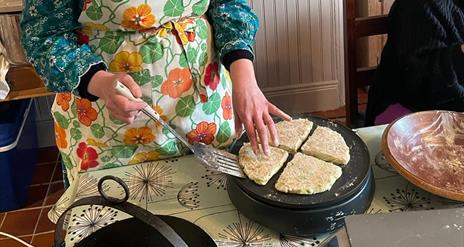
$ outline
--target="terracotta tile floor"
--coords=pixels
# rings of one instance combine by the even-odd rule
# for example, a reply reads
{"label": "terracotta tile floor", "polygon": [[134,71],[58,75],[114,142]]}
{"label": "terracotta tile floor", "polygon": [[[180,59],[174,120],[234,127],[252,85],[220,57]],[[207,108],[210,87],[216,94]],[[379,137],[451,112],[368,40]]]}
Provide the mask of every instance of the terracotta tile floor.
{"label": "terracotta tile floor", "polygon": [[[52,246],[55,225],[49,221],[47,214],[51,207],[59,198],[64,193],[63,180],[61,172],[61,166],[57,149],[55,148],[45,148],[40,150],[36,169],[33,180],[33,184],[30,187],[27,205],[21,209],[4,213],[0,213],[0,231],[12,234],[37,247],[48,247]],[[343,107],[333,110],[317,112],[313,112],[314,115],[332,119],[343,124],[345,123],[345,109]],[[0,235],[0,247],[10,247],[23,246],[18,243]],[[360,104],[360,109],[365,109],[367,98],[361,91]]]}
{"label": "terracotta tile floor", "polygon": [[[13,211],[0,213],[0,231],[16,236],[29,243],[37,247],[52,247],[55,225],[48,219],[47,214],[51,207],[61,195],[64,191],[63,180],[61,173],[61,166],[57,149],[55,148],[46,148],[40,150],[37,164],[33,179],[33,183],[30,187],[27,202],[23,208]],[[0,235],[0,247],[9,247],[24,246],[17,242]]]}

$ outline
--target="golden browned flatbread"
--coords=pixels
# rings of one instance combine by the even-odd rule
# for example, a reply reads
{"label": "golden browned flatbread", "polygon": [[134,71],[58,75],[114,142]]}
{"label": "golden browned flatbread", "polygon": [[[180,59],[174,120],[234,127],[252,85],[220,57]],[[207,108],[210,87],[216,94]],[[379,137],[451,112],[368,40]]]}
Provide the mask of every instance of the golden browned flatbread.
{"label": "golden browned flatbread", "polygon": [[289,121],[282,121],[277,123],[276,127],[279,137],[279,148],[283,149],[291,153],[296,153],[304,141],[308,136],[312,128],[313,123],[307,119],[296,119]]}
{"label": "golden browned flatbread", "polygon": [[344,138],[337,132],[330,129],[330,128],[318,126],[314,133],[308,139],[301,148],[301,152],[308,155],[314,156],[325,161],[330,162],[341,165],[345,165],[349,162],[350,158],[349,149],[345,142]]}
{"label": "golden browned flatbread", "polygon": [[305,194],[314,194],[330,190],[335,181],[342,175],[342,170],[340,167],[328,162],[300,153],[296,153],[294,157],[287,165],[274,186],[277,190],[286,193]]}
{"label": "golden browned flatbread", "polygon": [[244,172],[248,177],[256,183],[260,185],[265,185],[272,177],[276,173],[277,173],[287,159],[289,154],[284,150],[273,147],[270,147],[270,152],[269,156],[265,156],[262,152],[257,155],[254,154],[250,143],[245,143],[241,148],[239,152],[239,162]]}

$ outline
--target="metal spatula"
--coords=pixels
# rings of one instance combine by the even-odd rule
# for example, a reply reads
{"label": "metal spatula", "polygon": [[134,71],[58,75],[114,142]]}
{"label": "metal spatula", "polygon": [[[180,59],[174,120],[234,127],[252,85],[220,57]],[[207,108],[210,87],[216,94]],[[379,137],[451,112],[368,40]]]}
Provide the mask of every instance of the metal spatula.
{"label": "metal spatula", "polygon": [[[180,135],[162,119],[158,113],[148,105],[143,109],[141,111],[153,120],[158,122],[193,152],[195,157],[204,165],[209,169],[239,177],[244,178],[245,176],[239,165],[237,156],[228,152],[211,147],[201,143],[190,144],[185,138]],[[140,101],[140,99],[135,98],[127,87],[123,83],[116,81],[114,89],[120,94],[133,101]]]}

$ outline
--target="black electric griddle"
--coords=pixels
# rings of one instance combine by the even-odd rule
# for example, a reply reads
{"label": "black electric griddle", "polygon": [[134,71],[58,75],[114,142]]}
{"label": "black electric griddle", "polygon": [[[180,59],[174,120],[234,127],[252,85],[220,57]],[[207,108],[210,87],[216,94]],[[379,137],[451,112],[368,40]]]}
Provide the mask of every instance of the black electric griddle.
{"label": "black electric griddle", "polygon": [[[308,119],[315,124],[310,132],[311,136],[317,126],[327,127],[341,134],[350,149],[350,160],[348,164],[342,167],[343,171],[342,175],[335,183],[329,191],[312,195],[306,195],[288,194],[277,191],[274,187],[285,165],[271,179],[266,185],[261,186],[246,178],[228,177],[228,189],[231,200],[240,211],[250,218],[271,228],[270,224],[274,224],[279,227],[287,225],[285,228],[275,229],[281,232],[293,234],[308,235],[329,232],[341,226],[341,221],[335,224],[329,220],[325,223],[324,218],[333,218],[344,215],[364,212],[368,207],[372,199],[374,182],[370,165],[369,152],[364,142],[351,129],[330,120],[305,114],[294,115],[293,119],[304,118]],[[248,141],[248,137],[244,134],[229,150],[236,155],[243,144]],[[275,223],[268,219],[276,220],[276,214],[287,215],[281,219],[288,222]],[[318,226],[311,230],[311,221]],[[291,160],[294,155],[290,155],[287,161]],[[297,221],[301,221],[302,226],[298,226]],[[246,206],[244,200],[251,203]],[[308,228],[304,229],[296,229],[304,226]],[[318,222],[314,222],[317,217]]]}

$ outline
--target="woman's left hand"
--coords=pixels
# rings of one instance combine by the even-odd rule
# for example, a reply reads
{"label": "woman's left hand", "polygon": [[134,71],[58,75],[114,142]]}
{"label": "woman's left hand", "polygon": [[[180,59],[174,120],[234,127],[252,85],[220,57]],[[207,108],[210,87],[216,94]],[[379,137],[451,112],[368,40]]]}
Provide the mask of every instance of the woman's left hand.
{"label": "woman's left hand", "polygon": [[277,146],[279,143],[277,131],[274,123],[271,114],[275,115],[285,120],[290,120],[292,118],[267,100],[258,86],[256,79],[252,62],[247,59],[239,59],[231,64],[230,71],[233,87],[233,106],[235,113],[235,128],[236,134],[240,134],[244,126],[255,154],[259,153],[259,148],[257,138],[258,136],[264,152],[267,156],[269,153],[269,132],[273,145]]}

